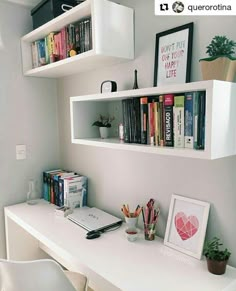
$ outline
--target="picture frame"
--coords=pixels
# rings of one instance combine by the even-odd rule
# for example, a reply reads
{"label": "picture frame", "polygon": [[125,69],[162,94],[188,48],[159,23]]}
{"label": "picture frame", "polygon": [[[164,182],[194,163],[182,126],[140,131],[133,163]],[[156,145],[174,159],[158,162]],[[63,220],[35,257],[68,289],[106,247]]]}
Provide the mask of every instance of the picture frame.
{"label": "picture frame", "polygon": [[202,201],[189,198],[175,194],[173,194],[171,200],[170,204],[168,217],[166,230],[164,240],[164,244],[172,248],[198,259],[201,259],[205,237],[209,213],[210,207],[210,203]]}
{"label": "picture frame", "polygon": [[154,77],[154,86],[158,86],[162,85],[169,84],[185,83],[190,82],[191,64],[192,54],[193,30],[193,22],[171,29],[161,32],[156,34],[155,54]]}

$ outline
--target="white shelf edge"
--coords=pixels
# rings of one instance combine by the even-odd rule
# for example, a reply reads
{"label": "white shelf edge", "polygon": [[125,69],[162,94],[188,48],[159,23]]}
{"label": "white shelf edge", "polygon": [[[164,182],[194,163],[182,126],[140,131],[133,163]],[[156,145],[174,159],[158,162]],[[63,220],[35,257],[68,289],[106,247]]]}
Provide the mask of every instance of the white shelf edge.
{"label": "white shelf edge", "polygon": [[182,92],[195,91],[206,90],[212,88],[214,82],[223,82],[221,81],[214,80],[210,80],[208,81],[201,81],[189,83],[179,84],[167,85],[159,87],[155,87],[138,89],[127,90],[114,92],[110,93],[96,94],[80,96],[74,96],[70,97],[72,102],[81,101],[107,101],[116,99],[118,100],[123,98],[136,97],[145,96],[145,95],[149,96],[157,94],[178,93]]}
{"label": "white shelf edge", "polygon": [[87,145],[106,148],[122,150],[126,150],[139,152],[155,154],[169,156],[183,157],[188,158],[206,159],[210,159],[212,158],[208,155],[207,155],[206,151],[191,149],[185,148],[163,147],[159,147],[147,145],[127,143],[121,142],[117,139],[113,138],[106,139],[95,138],[91,139],[72,139],[72,143],[74,144]]}

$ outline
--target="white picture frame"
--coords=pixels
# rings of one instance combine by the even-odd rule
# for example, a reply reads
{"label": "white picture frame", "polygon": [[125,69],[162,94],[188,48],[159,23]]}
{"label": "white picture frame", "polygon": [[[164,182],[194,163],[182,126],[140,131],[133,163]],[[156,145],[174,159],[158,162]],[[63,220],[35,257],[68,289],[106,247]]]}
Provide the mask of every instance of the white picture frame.
{"label": "white picture frame", "polygon": [[164,244],[172,248],[198,259],[201,259],[205,237],[209,213],[210,207],[210,203],[202,201],[189,198],[175,194],[173,194],[171,198],[167,223],[164,240]]}

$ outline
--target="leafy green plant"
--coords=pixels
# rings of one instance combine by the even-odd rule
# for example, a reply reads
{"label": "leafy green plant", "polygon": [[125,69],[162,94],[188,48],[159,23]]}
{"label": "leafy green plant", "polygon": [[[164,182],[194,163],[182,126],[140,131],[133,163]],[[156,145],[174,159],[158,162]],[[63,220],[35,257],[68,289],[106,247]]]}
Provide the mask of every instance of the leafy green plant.
{"label": "leafy green plant", "polygon": [[224,251],[221,247],[223,246],[223,243],[220,243],[220,239],[216,237],[215,237],[211,240],[206,242],[204,248],[203,252],[206,257],[211,260],[222,261],[228,260],[231,254],[227,248],[224,249]]}
{"label": "leafy green plant", "polygon": [[105,127],[110,128],[111,126],[112,121],[115,119],[114,117],[106,116],[100,114],[99,117],[99,119],[92,124],[92,126]]}
{"label": "leafy green plant", "polygon": [[212,40],[210,44],[206,47],[207,49],[206,53],[209,54],[210,57],[223,56],[232,56],[230,55],[234,54],[234,49],[236,46],[236,42],[227,38],[226,36],[215,36]]}

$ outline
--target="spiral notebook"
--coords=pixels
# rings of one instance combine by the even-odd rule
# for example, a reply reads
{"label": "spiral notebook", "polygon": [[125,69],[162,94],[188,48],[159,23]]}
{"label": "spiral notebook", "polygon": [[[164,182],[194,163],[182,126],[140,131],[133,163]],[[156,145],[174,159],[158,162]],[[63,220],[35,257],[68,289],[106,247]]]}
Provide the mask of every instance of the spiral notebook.
{"label": "spiral notebook", "polygon": [[122,224],[122,220],[106,212],[95,207],[90,208],[88,207],[84,207],[80,208],[74,208],[73,213],[68,215],[67,218],[82,227],[89,231],[106,230]]}

